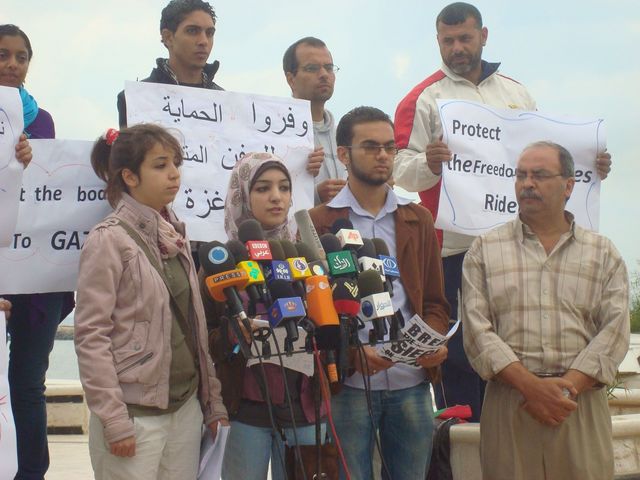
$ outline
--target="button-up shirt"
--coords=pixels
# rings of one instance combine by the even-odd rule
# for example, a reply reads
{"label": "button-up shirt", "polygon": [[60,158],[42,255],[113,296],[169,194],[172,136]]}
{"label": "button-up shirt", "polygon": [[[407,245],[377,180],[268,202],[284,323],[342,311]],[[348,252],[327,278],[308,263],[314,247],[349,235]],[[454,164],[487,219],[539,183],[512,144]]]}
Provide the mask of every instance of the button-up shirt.
{"label": "button-up shirt", "polygon": [[[363,238],[382,238],[388,246],[390,255],[396,257],[396,234],[394,214],[399,205],[406,205],[412,201],[397,196],[391,188],[387,186],[387,195],[385,204],[375,217],[362,207],[352,193],[347,184],[327,206],[331,208],[349,208],[349,219],[353,225],[354,229],[358,230]],[[395,366],[371,376],[371,390],[394,390],[408,388],[418,384],[425,380],[427,374],[423,368],[411,366],[404,364],[396,364]],[[399,310],[406,320],[414,316],[402,282],[402,278],[394,279],[392,304],[395,311]],[[356,388],[364,388],[363,375],[357,372],[345,381],[345,385]],[[359,331],[360,340],[364,343],[368,343],[368,333],[372,324],[366,323],[364,328]],[[388,334],[384,340],[389,340]]]}
{"label": "button-up shirt", "polygon": [[562,373],[569,369],[576,369],[602,383],[609,384],[614,380],[618,366],[627,352],[629,341],[628,274],[622,258],[610,240],[603,236],[584,229],[574,223],[572,214],[566,212],[567,219],[571,224],[569,231],[562,235],[549,255],[532,230],[518,218],[476,239],[465,257],[463,266],[462,307],[465,350],[474,369],[485,379],[490,379],[511,363],[519,361],[532,373]]}

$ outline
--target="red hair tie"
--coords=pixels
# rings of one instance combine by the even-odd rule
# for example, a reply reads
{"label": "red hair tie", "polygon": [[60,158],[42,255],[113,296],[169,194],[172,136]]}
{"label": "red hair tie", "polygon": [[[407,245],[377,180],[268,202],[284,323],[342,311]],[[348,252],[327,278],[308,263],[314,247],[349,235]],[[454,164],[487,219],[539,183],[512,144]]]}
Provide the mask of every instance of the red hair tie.
{"label": "red hair tie", "polygon": [[113,128],[111,128],[107,130],[103,136],[103,138],[108,146],[110,146],[115,142],[118,137],[120,132]]}

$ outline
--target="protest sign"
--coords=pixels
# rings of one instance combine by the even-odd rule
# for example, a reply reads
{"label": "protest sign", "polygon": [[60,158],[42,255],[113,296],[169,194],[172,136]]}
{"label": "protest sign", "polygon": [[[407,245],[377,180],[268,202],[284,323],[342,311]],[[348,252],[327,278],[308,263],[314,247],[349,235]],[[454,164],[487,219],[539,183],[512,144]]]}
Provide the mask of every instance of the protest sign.
{"label": "protest sign", "polygon": [[0,249],[0,271],[12,273],[0,276],[0,290],[3,294],[26,293],[36,293],[75,290],[80,250],[91,228],[112,210],[105,199],[104,182],[96,176],[90,164],[89,158],[93,141],[47,140],[42,139],[30,141],[33,151],[33,160],[24,173],[22,185],[19,191],[20,206],[17,224],[8,247]]}
{"label": "protest sign", "polygon": [[494,108],[484,104],[463,100],[438,100],[438,106],[443,128],[443,139],[453,154],[452,160],[443,166],[442,182],[436,226],[445,230],[470,235],[479,235],[514,218],[518,211],[514,188],[516,162],[522,150],[529,144],[536,141],[547,140],[560,144],[570,151],[575,161],[575,187],[566,208],[574,214],[577,223],[587,229],[598,231],[599,217],[600,181],[595,168],[595,160],[598,152],[603,152],[606,146],[603,119],[583,119],[555,116],[543,113]]}
{"label": "protest sign", "polygon": [[237,161],[249,152],[267,152],[279,156],[287,166],[293,182],[291,221],[293,212],[314,207],[314,185],[312,176],[305,171],[308,158],[314,147],[312,123],[309,102],[305,100],[264,96],[143,82],[125,82],[128,125],[145,122],[159,124],[178,131],[184,155],[181,173],[181,188],[173,205],[176,215],[187,223],[189,237],[193,240],[209,241],[213,240],[226,241],[223,225],[224,217],[224,203],[231,170]]}
{"label": "protest sign", "polygon": [[17,89],[8,87],[0,86],[0,206],[0,247],[6,246],[10,244],[17,220],[20,188],[24,166],[15,158],[15,147],[24,128],[22,103]]}

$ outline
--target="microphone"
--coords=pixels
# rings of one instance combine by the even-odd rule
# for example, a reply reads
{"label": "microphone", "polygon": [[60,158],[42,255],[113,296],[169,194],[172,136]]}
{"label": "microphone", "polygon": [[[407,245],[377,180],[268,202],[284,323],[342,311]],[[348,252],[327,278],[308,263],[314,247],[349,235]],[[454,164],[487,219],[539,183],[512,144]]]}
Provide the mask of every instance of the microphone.
{"label": "microphone", "polygon": [[332,224],[331,230],[335,235],[339,241],[342,249],[348,249],[354,251],[359,249],[363,243],[361,235],[357,230],[353,229],[353,225],[351,221],[345,218],[339,218]]}
{"label": "microphone", "polygon": [[315,334],[318,347],[323,350],[336,349],[339,347],[339,321],[332,297],[331,286],[327,277],[323,275],[315,275],[305,279],[307,311],[308,316],[316,327]]}
{"label": "microphone", "polygon": [[272,257],[272,261],[264,263],[264,271],[267,282],[269,284],[276,280],[283,280],[290,283],[293,281],[293,277],[280,242],[276,240],[269,240],[268,243]]}
{"label": "microphone", "polygon": [[[313,251],[313,257],[319,259],[325,258],[325,251],[309,214],[307,210],[303,209],[294,213],[294,217],[297,225],[301,240]],[[312,258],[310,256],[306,258]]]}
{"label": "microphone", "polygon": [[[333,304],[339,316],[340,326],[340,347],[338,353],[338,363],[340,372],[340,376],[343,380],[347,377],[349,368],[348,349],[348,345],[357,341],[357,325],[353,325],[353,321],[360,309],[360,298],[358,285],[354,280],[346,278],[337,278],[334,282],[332,289]],[[350,339],[352,334],[356,336],[351,343]]]}
{"label": "microphone", "polygon": [[263,230],[259,222],[254,219],[248,219],[241,223],[238,228],[238,236],[240,241],[244,243],[247,249],[250,259],[259,262],[271,260],[272,258],[268,242],[265,239]]}
{"label": "microphone", "polygon": [[248,281],[247,273],[243,270],[235,268],[235,259],[221,242],[213,241],[200,246],[198,252],[200,264],[207,275],[205,282],[209,293],[214,300],[226,303],[228,310],[233,319],[231,324],[245,358],[250,358],[251,354],[249,346],[245,341],[237,320],[241,320],[247,332],[251,332],[251,326],[236,288],[244,288]]}
{"label": "microphone", "polygon": [[385,280],[382,261],[377,258],[376,251],[373,241],[367,238],[364,238],[362,247],[357,251],[358,260],[358,264],[360,268],[360,271],[372,270],[377,271],[380,275],[383,282]]}
{"label": "microphone", "polygon": [[296,290],[300,297],[305,297],[304,279],[311,276],[312,274],[310,270],[306,259],[302,256],[300,256],[298,250],[292,242],[288,240],[281,240],[280,243],[283,250],[292,276],[294,289]]}
{"label": "microphone", "polygon": [[263,300],[257,285],[262,285],[265,281],[263,274],[258,263],[254,261],[249,260],[248,253],[243,243],[238,240],[230,240],[225,244],[230,253],[235,259],[237,268],[246,272],[248,278],[248,282],[245,288],[251,302],[254,304]]}
{"label": "microphone", "polygon": [[271,328],[284,327],[286,331],[285,344],[285,353],[290,354],[293,350],[293,343],[299,338],[297,326],[298,321],[306,316],[306,312],[301,298],[296,296],[290,283],[285,280],[275,279],[270,284],[270,289],[274,302],[269,309],[268,316]]}
{"label": "microphone", "polygon": [[345,276],[353,277],[357,276],[357,268],[351,252],[342,250],[339,240],[333,234],[327,233],[321,236],[321,241],[324,248],[327,253],[327,261],[330,273],[332,277]]}
{"label": "microphone", "polygon": [[372,240],[378,257],[382,262],[386,283],[387,290],[392,297],[393,295],[393,284],[392,282],[394,278],[399,278],[400,274],[399,270],[398,263],[395,257],[390,256],[388,247],[383,238],[373,238]]}
{"label": "microphone", "polygon": [[373,327],[369,333],[369,340],[372,345],[383,339],[387,332],[385,317],[393,316],[394,312],[390,296],[384,289],[380,275],[371,269],[361,273],[358,279],[358,284],[361,300],[360,318],[364,321],[372,321]]}
{"label": "microphone", "polygon": [[296,242],[296,247],[300,256],[306,259],[307,263],[312,275],[326,275],[328,271],[326,267],[326,262],[323,262],[307,244],[303,242]]}

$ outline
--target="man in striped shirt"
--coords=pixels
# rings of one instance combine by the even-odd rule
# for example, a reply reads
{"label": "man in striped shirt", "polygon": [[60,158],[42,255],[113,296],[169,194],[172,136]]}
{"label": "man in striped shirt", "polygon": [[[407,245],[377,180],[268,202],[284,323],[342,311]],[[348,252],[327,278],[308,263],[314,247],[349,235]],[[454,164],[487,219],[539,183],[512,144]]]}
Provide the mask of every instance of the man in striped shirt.
{"label": "man in striped shirt", "polygon": [[[488,28],[484,26],[481,14],[475,6],[462,2],[456,2],[445,7],[436,18],[437,40],[443,63],[441,68],[411,90],[397,107],[395,119],[395,138],[399,150],[394,163],[394,178],[397,185],[408,191],[419,193],[423,205],[437,218],[443,165],[451,160],[452,153],[442,139],[442,128],[436,103],[436,99],[463,99],[487,104],[494,107],[536,111],[536,103],[525,87],[499,71],[500,63],[491,63],[482,59],[483,49],[488,39]],[[479,421],[485,385],[472,370],[462,348],[462,333],[460,328],[448,343],[449,357],[442,365],[443,385],[435,387],[435,397],[438,408],[459,404],[469,404],[472,409],[472,421]],[[474,238],[470,235],[437,230],[441,241],[445,291],[452,313],[452,319],[457,319],[459,290],[461,281],[461,269],[464,256]],[[611,162],[610,155],[603,151],[595,161],[598,173],[603,180],[610,170]]]}
{"label": "man in striped shirt", "polygon": [[463,265],[462,312],[465,351],[473,368],[488,382],[481,421],[481,460],[484,478],[499,479],[612,479],[614,474],[610,418],[604,385],[614,382],[618,366],[627,352],[629,339],[628,276],[623,260],[610,240],[575,224],[572,214],[564,210],[575,183],[573,159],[565,147],[549,142],[537,142],[527,147],[518,159],[515,188],[520,216],[476,239],[465,256]]}

